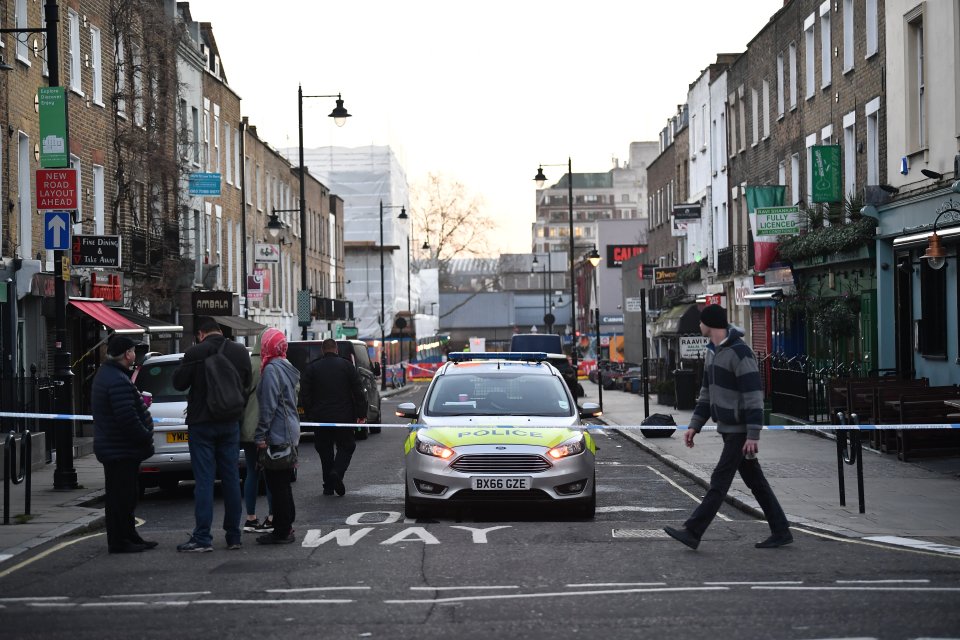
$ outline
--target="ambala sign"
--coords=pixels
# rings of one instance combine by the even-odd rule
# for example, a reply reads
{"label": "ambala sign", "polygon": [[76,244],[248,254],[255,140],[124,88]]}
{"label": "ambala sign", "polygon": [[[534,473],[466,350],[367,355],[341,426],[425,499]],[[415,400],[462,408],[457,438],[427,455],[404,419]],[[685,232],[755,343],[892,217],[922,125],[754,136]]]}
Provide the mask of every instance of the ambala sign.
{"label": "ambala sign", "polygon": [[626,261],[635,256],[646,252],[646,245],[632,245],[607,245],[607,258],[606,263],[608,267],[620,267]]}
{"label": "ambala sign", "polygon": [[75,169],[36,169],[36,197],[38,210],[74,210],[78,209],[77,198],[77,175]]}

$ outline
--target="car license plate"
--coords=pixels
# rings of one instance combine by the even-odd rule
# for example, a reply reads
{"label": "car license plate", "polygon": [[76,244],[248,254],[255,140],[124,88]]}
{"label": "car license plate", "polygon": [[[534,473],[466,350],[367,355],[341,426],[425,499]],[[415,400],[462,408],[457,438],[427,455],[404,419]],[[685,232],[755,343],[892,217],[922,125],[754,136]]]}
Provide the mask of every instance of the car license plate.
{"label": "car license plate", "polygon": [[531,485],[529,477],[472,477],[472,488],[475,490],[529,490]]}
{"label": "car license plate", "polygon": [[188,442],[188,432],[167,432],[166,437],[167,443],[184,443]]}

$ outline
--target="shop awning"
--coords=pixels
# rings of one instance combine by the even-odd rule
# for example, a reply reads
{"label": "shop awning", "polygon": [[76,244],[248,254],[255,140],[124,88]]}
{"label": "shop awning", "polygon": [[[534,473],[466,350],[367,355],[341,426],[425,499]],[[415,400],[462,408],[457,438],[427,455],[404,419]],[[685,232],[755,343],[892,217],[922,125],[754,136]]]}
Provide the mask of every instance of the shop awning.
{"label": "shop awning", "polygon": [[784,297],[784,292],[782,288],[757,288],[754,292],[743,297],[750,302],[751,307],[775,307]]}
{"label": "shop awning", "polygon": [[144,334],[144,328],[119,314],[113,309],[103,304],[102,299],[86,298],[71,298],[68,303],[115,333],[124,334]]}
{"label": "shop awning", "polygon": [[257,335],[266,329],[266,326],[239,316],[211,316],[216,320],[218,324],[231,329],[235,335]]}
{"label": "shop awning", "polygon": [[652,323],[652,337],[670,337],[689,334],[699,335],[699,312],[696,304],[686,304],[673,307],[663,312],[656,321]]}
{"label": "shop awning", "polygon": [[130,309],[122,308],[112,309],[125,318],[135,323],[140,326],[153,337],[162,340],[182,337],[183,331],[183,327],[179,325],[175,325],[167,322],[139,314]]}

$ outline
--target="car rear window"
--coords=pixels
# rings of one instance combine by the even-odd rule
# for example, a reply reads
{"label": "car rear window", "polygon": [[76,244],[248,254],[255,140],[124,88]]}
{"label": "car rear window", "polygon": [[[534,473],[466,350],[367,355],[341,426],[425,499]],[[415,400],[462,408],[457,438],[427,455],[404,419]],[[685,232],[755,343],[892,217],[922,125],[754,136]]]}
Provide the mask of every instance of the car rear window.
{"label": "car rear window", "polygon": [[181,365],[178,361],[157,363],[147,363],[138,370],[135,384],[140,391],[147,391],[151,393],[153,402],[161,403],[186,401],[187,392],[176,390],[173,386],[172,379],[174,371]]}
{"label": "car rear window", "polygon": [[496,373],[469,375],[446,375],[435,380],[425,404],[425,414],[432,416],[479,415],[512,415],[558,417],[569,417],[572,413],[572,406],[565,388],[560,379],[554,376],[505,373]]}

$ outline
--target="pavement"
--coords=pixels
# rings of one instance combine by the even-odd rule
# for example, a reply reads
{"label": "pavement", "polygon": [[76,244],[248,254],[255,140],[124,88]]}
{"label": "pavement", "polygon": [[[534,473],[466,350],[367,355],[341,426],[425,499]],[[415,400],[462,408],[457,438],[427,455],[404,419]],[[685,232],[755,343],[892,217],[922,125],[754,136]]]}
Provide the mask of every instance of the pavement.
{"label": "pavement", "polygon": [[[843,465],[846,482],[846,506],[840,506],[835,440],[806,432],[786,431],[764,431],[761,437],[759,459],[771,485],[793,525],[848,538],[867,538],[890,542],[892,537],[921,541],[921,546],[960,555],[960,457],[934,458],[907,463],[898,461],[895,456],[864,449],[863,464],[866,513],[858,513],[856,466]],[[80,489],[62,492],[52,488],[54,463],[33,468],[30,516],[24,515],[24,484],[10,486],[10,525],[0,525],[0,578],[16,564],[14,558],[40,546],[87,531],[103,528],[103,509],[99,506],[104,484],[102,467],[91,454],[75,457],[74,464]],[[705,487],[722,448],[720,436],[713,430],[698,434],[694,449],[685,448],[681,430],[668,437],[646,438],[635,428],[645,416],[642,396],[612,390],[603,392],[603,420],[610,428],[624,427],[621,432],[638,446]],[[759,517],[762,511],[738,476],[727,498],[732,505]],[[686,425],[692,413],[649,402],[649,412],[671,414],[678,425]],[[588,395],[583,401],[597,402],[597,385],[583,382]],[[402,390],[388,390],[385,398]]]}

